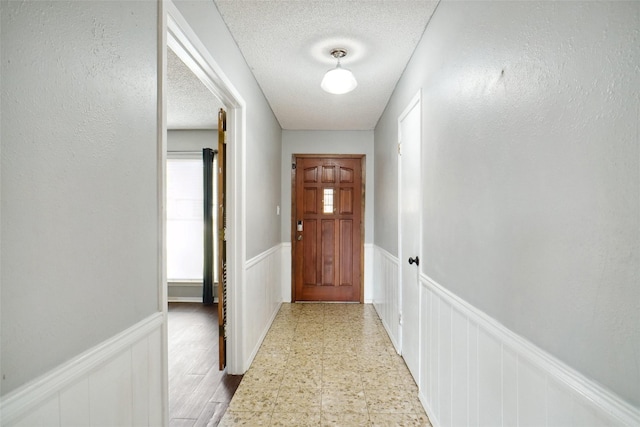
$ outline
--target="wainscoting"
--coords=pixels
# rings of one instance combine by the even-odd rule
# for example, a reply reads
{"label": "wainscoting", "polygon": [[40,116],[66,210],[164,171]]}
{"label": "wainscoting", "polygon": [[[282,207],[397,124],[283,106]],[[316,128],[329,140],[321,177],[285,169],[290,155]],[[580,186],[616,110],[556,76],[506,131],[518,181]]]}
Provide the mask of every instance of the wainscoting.
{"label": "wainscoting", "polygon": [[291,242],[283,242],[281,245],[281,296],[283,302],[292,302],[292,247]]}
{"label": "wainscoting", "polygon": [[158,426],[164,424],[164,398],[162,390],[162,382],[164,377],[162,357],[162,326],[164,317],[163,313],[156,313],[126,330],[4,397],[0,407],[2,427],[30,427],[38,425],[57,426],[85,426],[102,425],[125,426]]}
{"label": "wainscoting", "polygon": [[241,312],[242,316],[243,337],[242,342],[242,372],[246,371],[251,364],[282,302],[282,286],[281,269],[283,252],[283,245],[280,244],[245,262],[245,276],[246,280],[239,295],[242,306]]}
{"label": "wainscoting", "polygon": [[[640,425],[640,412],[626,402],[513,332],[424,275],[421,275],[420,306],[420,367],[417,381],[421,401],[434,426],[570,426],[635,426]],[[375,246],[375,264],[374,305],[394,345],[399,342],[398,258]]]}
{"label": "wainscoting", "polygon": [[398,277],[399,259],[378,246],[374,246],[373,255],[374,259],[373,304],[396,350],[400,353],[400,306]]}

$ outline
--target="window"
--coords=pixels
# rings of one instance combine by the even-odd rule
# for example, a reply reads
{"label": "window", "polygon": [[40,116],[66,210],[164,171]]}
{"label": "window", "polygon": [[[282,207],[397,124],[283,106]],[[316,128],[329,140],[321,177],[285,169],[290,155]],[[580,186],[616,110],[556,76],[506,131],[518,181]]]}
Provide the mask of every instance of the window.
{"label": "window", "polygon": [[334,212],[334,189],[332,188],[327,188],[323,189],[323,213],[326,214],[333,214]]}
{"label": "window", "polygon": [[[167,281],[202,281],[203,277],[203,178],[202,158],[198,158],[198,153],[194,153],[194,158],[167,158],[167,222],[166,226],[167,252]],[[217,265],[214,253],[214,278],[216,275]],[[215,217],[214,219],[214,243],[215,239]]]}

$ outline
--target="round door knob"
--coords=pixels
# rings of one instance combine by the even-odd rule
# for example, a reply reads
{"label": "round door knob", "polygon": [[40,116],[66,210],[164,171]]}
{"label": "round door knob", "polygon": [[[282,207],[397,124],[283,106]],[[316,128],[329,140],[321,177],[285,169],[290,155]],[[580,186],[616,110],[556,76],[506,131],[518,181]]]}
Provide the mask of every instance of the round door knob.
{"label": "round door knob", "polygon": [[411,258],[411,256],[408,261],[410,265],[411,264],[416,264],[416,266],[419,266],[419,258],[417,255],[415,258]]}

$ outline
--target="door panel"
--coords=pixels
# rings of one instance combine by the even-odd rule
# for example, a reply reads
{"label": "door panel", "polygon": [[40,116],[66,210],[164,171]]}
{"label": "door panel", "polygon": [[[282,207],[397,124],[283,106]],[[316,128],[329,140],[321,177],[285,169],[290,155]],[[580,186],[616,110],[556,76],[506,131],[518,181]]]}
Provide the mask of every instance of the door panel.
{"label": "door panel", "polygon": [[349,215],[353,214],[353,199],[354,201],[353,189],[349,188],[341,188],[340,191],[339,205],[340,209],[339,213],[342,215]]}
{"label": "door panel", "polygon": [[319,242],[322,248],[321,263],[322,261],[322,278],[321,285],[330,286],[334,284],[334,237],[335,233],[334,228],[334,220],[322,220],[322,230]]}
{"label": "door panel", "polygon": [[[340,220],[340,246],[339,250],[340,256],[340,263],[348,266],[353,265],[354,261],[352,255],[353,239],[353,221],[349,220]],[[340,275],[339,286],[347,285],[353,282],[352,269],[348,268],[339,269]]]}
{"label": "door panel", "polygon": [[363,214],[363,191],[362,172],[364,164],[364,156],[340,156],[332,157],[310,156],[296,156],[295,161],[296,168],[293,173],[293,282],[293,301],[361,301],[362,292]]}
{"label": "door panel", "polygon": [[420,121],[420,103],[415,101],[401,118],[399,125],[401,150],[400,151],[400,235],[401,261],[401,306],[402,318],[401,351],[407,365],[415,380],[419,385],[419,359],[420,317],[419,306],[420,296],[419,273],[419,266],[414,262],[410,264],[408,260],[419,256],[421,231],[420,224]]}

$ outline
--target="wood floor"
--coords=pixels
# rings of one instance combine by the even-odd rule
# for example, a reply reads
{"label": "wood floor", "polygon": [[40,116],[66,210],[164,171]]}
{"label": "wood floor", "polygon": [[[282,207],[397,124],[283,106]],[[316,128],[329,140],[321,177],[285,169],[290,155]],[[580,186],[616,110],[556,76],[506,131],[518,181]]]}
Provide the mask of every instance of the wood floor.
{"label": "wood floor", "polygon": [[224,414],[243,376],[232,376],[218,370],[218,330],[217,305],[208,306],[198,303],[169,303],[168,318],[169,409],[170,427],[216,426]]}

